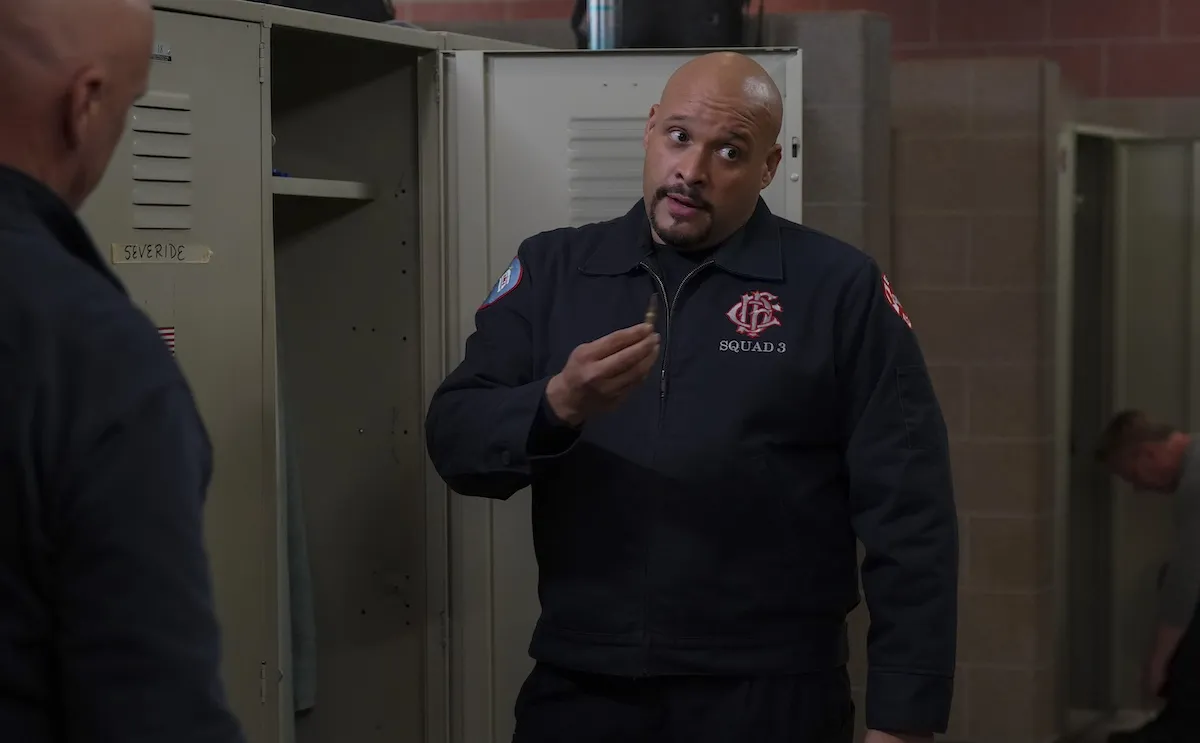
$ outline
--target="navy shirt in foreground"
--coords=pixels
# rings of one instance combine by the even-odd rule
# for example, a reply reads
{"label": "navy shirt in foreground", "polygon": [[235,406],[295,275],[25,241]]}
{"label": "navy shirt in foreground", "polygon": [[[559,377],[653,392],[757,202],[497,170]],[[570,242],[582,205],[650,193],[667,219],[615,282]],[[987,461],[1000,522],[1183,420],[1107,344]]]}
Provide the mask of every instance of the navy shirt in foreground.
{"label": "navy shirt in foreground", "polygon": [[[921,734],[945,731],[948,720],[955,662],[957,598],[957,529],[945,425],[913,330],[880,269],[867,255],[835,239],[772,215],[762,201],[745,228],[692,267],[657,261],[642,202],[619,220],[544,233],[526,241],[479,311],[462,361],[434,395],[427,417],[427,446],[437,470],[455,491],[468,495],[503,499],[530,485],[542,612],[530,647],[534,659],[567,669],[620,676],[801,674],[839,668],[848,660],[846,617],[859,601],[856,537],[866,548],[861,573],[870,612],[866,720],[873,730]],[[544,401],[546,385],[576,346],[642,321],[652,294],[659,294],[658,329],[664,339],[657,369],[616,410],[588,419],[577,432],[556,421]]]}
{"label": "navy shirt in foreground", "polygon": [[233,743],[243,739],[225,701],[219,674],[219,639],[202,528],[204,498],[211,471],[211,449],[188,387],[155,328],[132,304],[70,209],[45,187],[22,174],[0,166],[0,740],[19,743]]}

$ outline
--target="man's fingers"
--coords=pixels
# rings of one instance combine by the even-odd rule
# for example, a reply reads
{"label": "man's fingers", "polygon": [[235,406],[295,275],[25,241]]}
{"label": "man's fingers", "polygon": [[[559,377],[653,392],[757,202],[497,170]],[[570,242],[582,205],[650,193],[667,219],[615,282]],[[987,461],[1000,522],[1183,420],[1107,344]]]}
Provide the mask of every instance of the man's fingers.
{"label": "man's fingers", "polygon": [[657,334],[651,334],[634,344],[594,362],[593,373],[593,378],[599,381],[612,379],[635,367],[648,357],[652,358],[657,355],[661,340]]}
{"label": "man's fingers", "polygon": [[609,391],[621,390],[629,386],[635,386],[643,381],[655,366],[659,355],[658,349],[654,349],[644,357],[635,362],[627,368],[616,373],[605,381],[605,389]]}
{"label": "man's fingers", "polygon": [[657,359],[657,354],[651,354],[633,367],[613,378],[610,383],[611,395],[621,399],[645,381],[656,365]]}
{"label": "man's fingers", "polygon": [[585,357],[590,360],[599,360],[617,353],[646,339],[654,333],[654,328],[649,325],[642,323],[609,334],[582,346],[586,352]]}

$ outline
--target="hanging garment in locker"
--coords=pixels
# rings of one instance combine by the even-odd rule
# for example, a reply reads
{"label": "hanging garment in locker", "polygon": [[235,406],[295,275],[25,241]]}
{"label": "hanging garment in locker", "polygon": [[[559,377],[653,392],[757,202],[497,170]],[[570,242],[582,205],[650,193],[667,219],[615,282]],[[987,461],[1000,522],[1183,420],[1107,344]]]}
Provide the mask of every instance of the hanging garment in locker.
{"label": "hanging garment in locker", "polygon": [[[316,706],[317,667],[316,627],[314,597],[303,503],[303,495],[293,440],[288,434],[287,378],[283,371],[287,366],[279,362],[277,370],[279,440],[283,458],[283,498],[286,516],[287,561],[290,615],[294,713],[303,714]],[[281,360],[285,356],[281,333],[277,345],[277,354]]]}

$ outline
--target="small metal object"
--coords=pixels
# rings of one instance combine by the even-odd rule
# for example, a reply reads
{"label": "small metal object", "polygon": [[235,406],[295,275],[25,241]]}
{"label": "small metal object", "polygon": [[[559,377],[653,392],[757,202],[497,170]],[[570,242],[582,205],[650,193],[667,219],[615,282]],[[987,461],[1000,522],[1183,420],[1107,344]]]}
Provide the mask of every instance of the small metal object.
{"label": "small metal object", "polygon": [[617,7],[616,0],[587,0],[588,40],[590,50],[603,50],[616,48],[615,40],[617,24]]}
{"label": "small metal object", "polygon": [[657,294],[652,294],[645,314],[645,318],[644,322],[649,325],[654,326],[656,323],[658,312],[658,307]]}

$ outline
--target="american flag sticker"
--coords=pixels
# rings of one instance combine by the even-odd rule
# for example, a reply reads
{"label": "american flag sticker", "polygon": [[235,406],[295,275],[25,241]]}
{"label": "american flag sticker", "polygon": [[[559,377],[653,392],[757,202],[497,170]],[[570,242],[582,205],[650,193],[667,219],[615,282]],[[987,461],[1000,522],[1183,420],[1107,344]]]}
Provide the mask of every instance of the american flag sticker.
{"label": "american flag sticker", "polygon": [[175,351],[176,335],[174,327],[159,327],[158,332],[173,356],[175,355]]}

